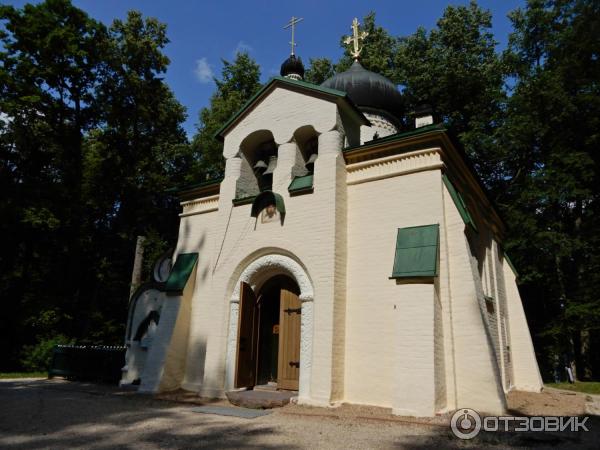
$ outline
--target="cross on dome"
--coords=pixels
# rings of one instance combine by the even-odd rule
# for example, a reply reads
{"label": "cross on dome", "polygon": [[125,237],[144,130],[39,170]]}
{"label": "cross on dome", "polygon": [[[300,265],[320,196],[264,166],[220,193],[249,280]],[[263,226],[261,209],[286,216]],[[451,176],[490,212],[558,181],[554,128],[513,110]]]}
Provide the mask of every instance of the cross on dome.
{"label": "cross on dome", "polygon": [[357,18],[354,18],[351,27],[353,34],[352,36],[348,36],[343,40],[346,45],[353,43],[353,49],[349,50],[351,54],[356,61],[359,59],[362,48],[360,45],[360,41],[362,41],[367,37],[369,33],[365,31],[359,31],[359,27],[360,25]]}
{"label": "cross on dome", "polygon": [[297,45],[294,40],[295,30],[295,25],[302,21],[303,19],[304,18],[299,18],[292,16],[292,17],[286,26],[283,27],[283,29],[291,28],[292,35],[290,45],[291,43],[291,55],[295,55],[295,46]]}

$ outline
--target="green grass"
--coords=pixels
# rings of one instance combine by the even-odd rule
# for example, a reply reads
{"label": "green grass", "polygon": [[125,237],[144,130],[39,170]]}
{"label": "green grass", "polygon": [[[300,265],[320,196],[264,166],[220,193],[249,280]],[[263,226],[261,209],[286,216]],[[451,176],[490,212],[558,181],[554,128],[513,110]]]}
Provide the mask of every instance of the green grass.
{"label": "green grass", "polygon": [[0,379],[23,378],[47,378],[48,374],[47,372],[0,372]]}
{"label": "green grass", "polygon": [[600,382],[577,382],[573,384],[570,384],[566,382],[560,383],[546,383],[546,386],[555,388],[560,389],[579,392],[590,394],[596,394],[600,395]]}

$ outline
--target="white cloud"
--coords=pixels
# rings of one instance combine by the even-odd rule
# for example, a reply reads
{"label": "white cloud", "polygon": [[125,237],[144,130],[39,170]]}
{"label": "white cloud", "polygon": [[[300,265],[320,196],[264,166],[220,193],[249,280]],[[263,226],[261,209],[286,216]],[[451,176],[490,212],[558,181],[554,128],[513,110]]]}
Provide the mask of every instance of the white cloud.
{"label": "white cloud", "polygon": [[238,53],[250,53],[254,51],[253,47],[243,41],[239,41],[236,46],[233,53],[235,57]]}
{"label": "white cloud", "polygon": [[204,57],[196,60],[196,66],[194,72],[198,81],[201,83],[209,83],[213,81],[214,73],[212,67],[208,62],[207,58]]}

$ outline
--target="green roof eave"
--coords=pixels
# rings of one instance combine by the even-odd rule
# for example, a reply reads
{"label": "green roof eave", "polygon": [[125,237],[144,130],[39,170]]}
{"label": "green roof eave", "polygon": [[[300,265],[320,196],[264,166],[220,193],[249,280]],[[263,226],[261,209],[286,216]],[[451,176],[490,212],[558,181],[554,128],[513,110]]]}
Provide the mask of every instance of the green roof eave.
{"label": "green roof eave", "polygon": [[295,80],[279,76],[276,76],[271,79],[273,80],[277,80],[291,85],[295,85],[304,87],[311,90],[340,97],[347,98],[346,92],[330,88],[324,87],[308,82],[300,80]]}
{"label": "green roof eave", "polygon": [[205,187],[221,183],[225,178],[222,177],[198,183],[186,185],[177,187],[173,187],[166,190],[167,193],[179,194],[196,189]]}
{"label": "green roof eave", "polygon": [[504,257],[509,266],[513,272],[516,278],[519,278],[519,274],[511,260],[506,252],[504,252]]}
{"label": "green roof eave", "polygon": [[432,132],[447,131],[447,128],[442,124],[432,124],[412,130],[391,135],[381,138],[365,142],[363,144],[347,147],[342,151],[346,154],[355,150],[368,148],[368,147],[401,140],[406,138],[420,135]]}
{"label": "green roof eave", "polygon": [[370,122],[351,100],[345,92],[329,88],[324,87],[307,82],[298,80],[294,80],[280,76],[276,76],[271,79],[249,99],[245,103],[215,134],[214,137],[223,140],[224,134],[246,111],[256,101],[268,90],[275,84],[285,85],[297,87],[323,95],[341,100],[347,104],[360,118],[364,125],[370,125]]}
{"label": "green roof eave", "polygon": [[449,179],[445,173],[442,177],[443,182],[447,189],[465,225],[469,225],[475,232],[478,232],[478,229],[462,196]]}
{"label": "green roof eave", "polygon": [[[423,136],[433,139],[441,135],[452,145],[457,155],[462,161],[485,197],[492,207],[495,214],[499,222],[504,229],[509,228],[496,203],[475,169],[458,138],[448,125],[443,123],[439,123],[421,127],[416,129],[391,135],[378,139],[369,141],[360,145],[353,146],[343,149],[344,156],[347,160],[363,153],[376,149],[380,146],[384,147],[390,143],[399,143],[404,140],[409,141],[413,138]],[[414,151],[414,148],[407,147],[401,150],[395,151],[394,154],[400,154]]]}

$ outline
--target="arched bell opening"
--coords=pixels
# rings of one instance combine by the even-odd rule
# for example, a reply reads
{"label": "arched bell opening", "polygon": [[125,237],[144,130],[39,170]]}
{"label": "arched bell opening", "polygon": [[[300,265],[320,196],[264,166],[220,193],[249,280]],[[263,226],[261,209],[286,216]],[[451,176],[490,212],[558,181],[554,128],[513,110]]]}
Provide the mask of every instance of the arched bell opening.
{"label": "arched bell opening", "polygon": [[302,160],[302,166],[292,175],[297,176],[302,176],[314,173],[314,164],[318,156],[318,138],[319,134],[310,124],[297,129],[294,133],[294,140],[296,141]]}
{"label": "arched bell opening", "polygon": [[269,130],[257,130],[246,137],[240,145],[239,156],[242,160],[241,174],[236,186],[236,198],[241,198],[253,196],[265,191],[272,189],[273,179],[273,175],[277,162],[278,148],[274,140],[273,135]]}

